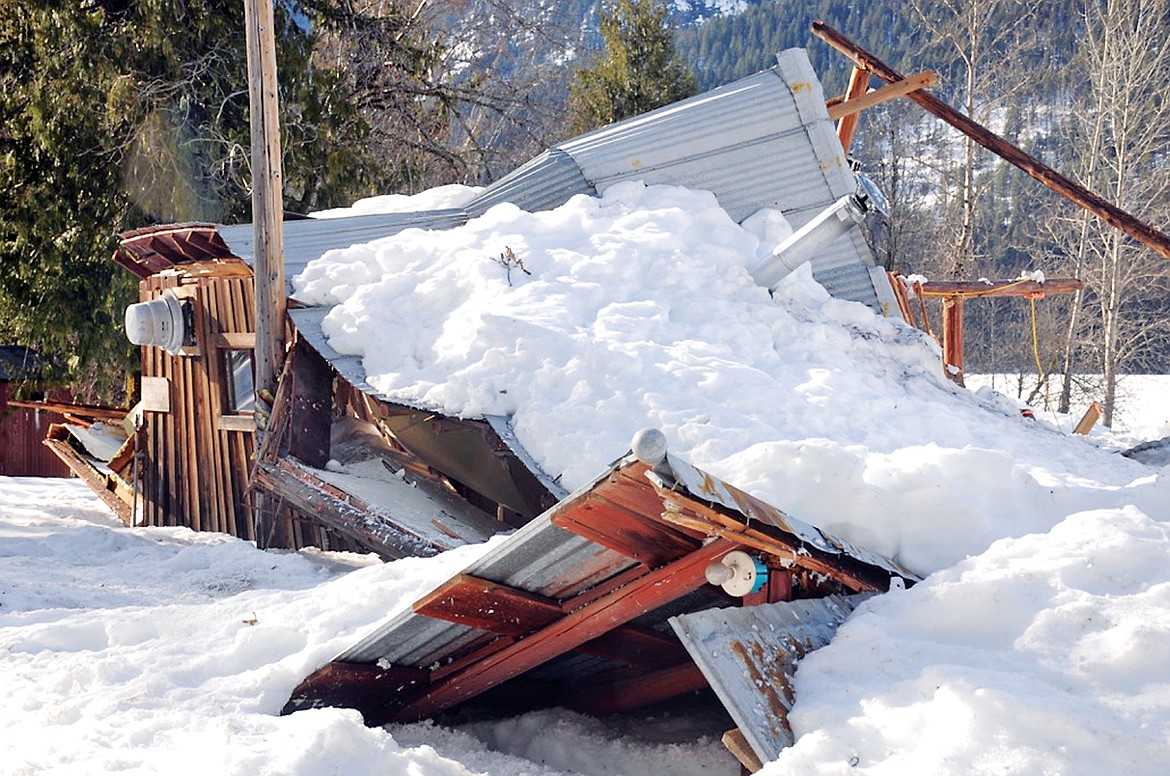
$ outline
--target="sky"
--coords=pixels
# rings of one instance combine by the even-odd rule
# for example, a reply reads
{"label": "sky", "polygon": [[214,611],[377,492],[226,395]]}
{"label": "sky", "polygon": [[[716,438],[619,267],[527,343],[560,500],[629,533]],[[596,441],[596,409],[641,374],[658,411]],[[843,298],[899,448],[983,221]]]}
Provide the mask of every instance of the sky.
{"label": "sky", "polygon": [[[937,345],[907,326],[826,294],[807,271],[796,270],[772,295],[752,282],[747,269],[786,233],[780,214],[764,212],[741,228],[705,192],[629,183],[536,215],[503,204],[458,229],[436,234],[415,230],[324,255],[295,280],[298,300],[332,307],[324,326],[334,349],[363,356],[369,382],[389,397],[456,415],[509,414],[522,443],[549,475],[575,488],[625,453],[638,428],[662,428],[671,452],[796,516],[897,560],[926,578],[918,586],[869,599],[796,673],[795,745],[764,767],[767,774],[864,773],[1162,774],[1170,750],[1170,466],[1136,462],[1118,453],[1135,439],[1170,435],[1170,394],[1164,381],[1123,411],[1121,433],[1068,434],[1079,416],[1023,418],[1016,401],[987,387],[964,390],[942,377]],[[353,553],[263,552],[238,539],[171,528],[125,528],[78,482],[0,479],[0,770],[6,773],[451,774],[739,773],[710,718],[681,712],[636,720],[596,720],[554,707],[515,718],[445,728],[432,722],[367,729],[353,710],[325,709],[275,716],[298,681],[500,541],[468,546],[431,558],[382,563]],[[474,192],[457,187],[429,193],[426,208],[455,204]],[[419,200],[359,202],[366,212],[420,207]]]}

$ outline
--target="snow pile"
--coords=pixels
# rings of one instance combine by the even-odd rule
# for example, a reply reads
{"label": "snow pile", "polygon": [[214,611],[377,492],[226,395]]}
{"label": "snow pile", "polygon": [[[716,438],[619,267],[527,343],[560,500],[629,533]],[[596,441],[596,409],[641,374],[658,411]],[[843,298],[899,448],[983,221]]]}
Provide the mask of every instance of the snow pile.
{"label": "snow pile", "polygon": [[796,676],[797,705],[791,722],[804,736],[763,772],[769,774],[842,772],[1068,774],[1119,773],[1154,776],[1165,773],[1170,740],[1170,525],[1129,508],[1073,514],[1047,533],[999,541],[985,553],[935,575],[911,590],[870,600],[844,625],[831,645],[805,659]]}
{"label": "snow pile", "polygon": [[[834,643],[801,663],[793,721],[798,740],[767,773],[1158,774],[1170,758],[1170,474],[1121,457],[1093,439],[1070,438],[1047,422],[1026,420],[1005,396],[960,390],[941,378],[935,346],[910,328],[828,295],[804,272],[795,273],[772,299],[745,270],[787,230],[773,213],[741,229],[704,193],[629,184],[537,216],[504,205],[447,234],[414,232],[323,256],[300,280],[300,297],[334,307],[326,322],[335,348],[362,355],[372,381],[387,394],[456,414],[511,412],[522,441],[548,471],[577,486],[623,452],[636,428],[660,426],[673,452],[790,512],[932,575],[915,589],[871,599],[844,625]],[[353,711],[326,709],[275,716],[300,679],[486,550],[493,543],[383,565],[354,555],[259,552],[245,542],[178,529],[125,529],[82,484],[0,478],[0,772],[15,774],[126,773],[532,775],[625,773],[736,774],[739,768],[715,737],[724,729],[681,716],[632,722],[593,721],[558,709],[452,730],[427,723],[368,730]]]}
{"label": "snow pile", "polygon": [[[300,301],[332,307],[323,325],[335,350],[362,356],[369,383],[393,399],[459,416],[512,415],[517,436],[546,472],[571,489],[586,483],[626,449],[635,430],[652,425],[665,431],[672,452],[801,518],[927,573],[982,551],[997,538],[1047,529],[1076,509],[1117,505],[1119,491],[1147,473],[1139,464],[1110,456],[1047,425],[1022,419],[1014,405],[960,390],[940,376],[938,349],[924,334],[857,304],[830,298],[804,269],[788,277],[773,299],[746,271],[790,232],[781,215],[766,210],[739,227],[708,193],[635,182],[614,186],[600,199],[581,196],[548,213],[528,213],[504,204],[462,227],[443,232],[412,231],[324,255],[294,280]],[[1145,486],[1135,486],[1120,500],[1150,509]]]}

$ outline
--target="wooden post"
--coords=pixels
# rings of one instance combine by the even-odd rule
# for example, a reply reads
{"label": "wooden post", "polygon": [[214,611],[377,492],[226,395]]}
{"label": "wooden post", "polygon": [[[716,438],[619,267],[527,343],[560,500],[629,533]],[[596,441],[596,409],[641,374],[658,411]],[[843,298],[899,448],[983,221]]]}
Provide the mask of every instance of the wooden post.
{"label": "wooden post", "polygon": [[283,261],[283,212],[281,154],[278,112],[278,93],[272,0],[245,0],[250,111],[253,184],[252,192],[257,343],[255,357],[257,395],[265,393],[264,404],[270,404],[283,358],[284,321],[286,309],[286,294]]}
{"label": "wooden post", "polygon": [[944,297],[942,302],[943,324],[943,354],[944,368],[946,376],[961,386],[965,384],[963,376],[963,299],[960,295]]}
{"label": "wooden post", "polygon": [[[869,72],[860,67],[855,66],[852,71],[849,84],[845,96],[845,103],[859,98],[866,93],[871,76]],[[859,113],[850,113],[839,117],[837,125],[837,133],[845,153],[848,157],[852,140],[859,118]]]}
{"label": "wooden post", "polygon": [[[984,147],[1008,161],[1032,177],[1156,252],[1164,258],[1170,259],[1170,236],[1141,221],[1125,211],[1067,178],[1016,146],[952,108],[924,90],[909,92],[908,97],[929,112],[945,121]],[[902,75],[822,21],[812,23],[812,32],[848,57],[857,66],[891,83],[903,80]]]}
{"label": "wooden post", "polygon": [[[245,0],[245,13],[251,137],[252,205],[256,318],[256,345],[253,362],[255,371],[257,448],[262,441],[284,356],[284,323],[286,315],[286,294],[283,261],[283,194],[278,109],[278,86],[276,68],[274,20],[272,0]],[[265,510],[264,495],[256,493],[253,516],[258,544],[271,534],[271,526],[261,525],[272,510]]]}

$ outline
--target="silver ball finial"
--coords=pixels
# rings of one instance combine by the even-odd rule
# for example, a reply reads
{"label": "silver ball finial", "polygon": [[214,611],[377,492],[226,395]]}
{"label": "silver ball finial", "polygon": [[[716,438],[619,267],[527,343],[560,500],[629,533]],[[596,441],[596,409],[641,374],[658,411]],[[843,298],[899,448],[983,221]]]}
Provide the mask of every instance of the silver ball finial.
{"label": "silver ball finial", "polygon": [[665,460],[667,452],[667,443],[665,435],[657,428],[640,429],[633,437],[631,444],[631,450],[638,461],[652,468],[657,466]]}

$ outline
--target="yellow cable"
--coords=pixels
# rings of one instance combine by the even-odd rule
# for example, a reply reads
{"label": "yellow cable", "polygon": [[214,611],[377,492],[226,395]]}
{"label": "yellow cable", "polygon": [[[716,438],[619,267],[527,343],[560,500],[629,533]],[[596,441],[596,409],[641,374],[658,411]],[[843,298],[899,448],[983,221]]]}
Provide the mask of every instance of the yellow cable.
{"label": "yellow cable", "polygon": [[1034,298],[1030,298],[1033,347],[1034,358],[1038,373],[1038,377],[1043,381],[1045,401],[1045,410],[1050,406],[1048,381],[1043,369],[1039,348],[1037,318],[1036,306]]}

